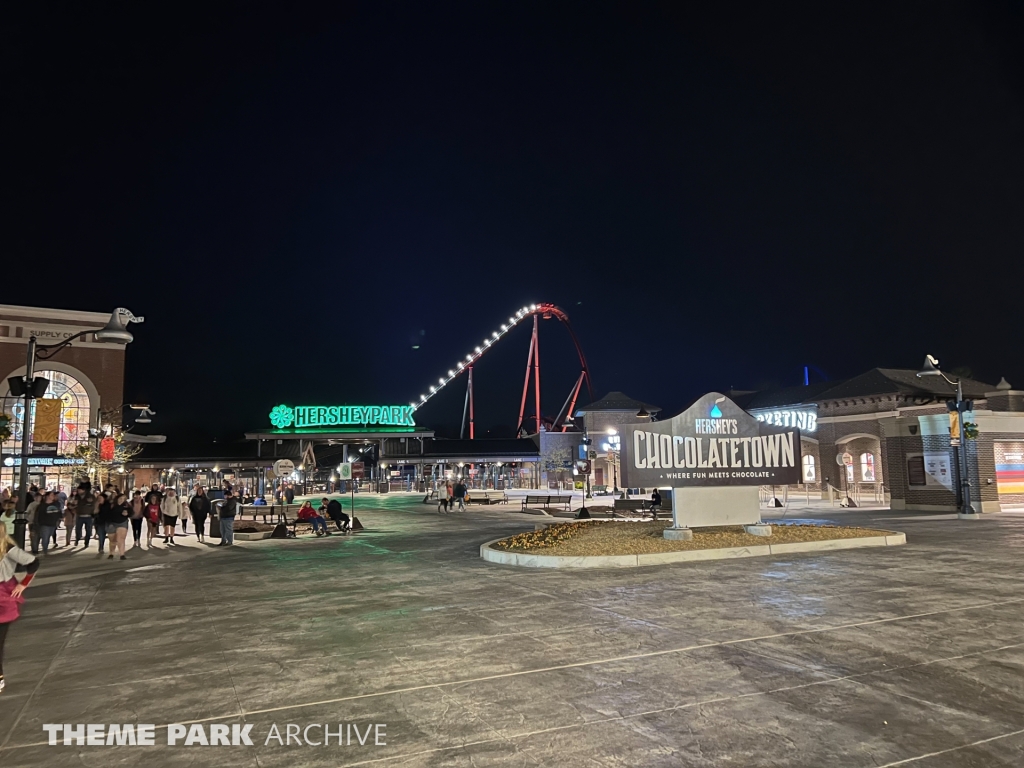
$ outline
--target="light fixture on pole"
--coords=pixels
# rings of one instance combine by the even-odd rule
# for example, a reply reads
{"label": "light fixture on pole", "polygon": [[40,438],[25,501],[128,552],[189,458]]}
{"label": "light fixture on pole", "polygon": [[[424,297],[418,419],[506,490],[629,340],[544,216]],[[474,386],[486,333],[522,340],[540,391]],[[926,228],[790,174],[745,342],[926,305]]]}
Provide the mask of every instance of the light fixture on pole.
{"label": "light fixture on pole", "polygon": [[973,410],[973,401],[964,401],[961,378],[952,379],[944,374],[940,369],[938,359],[927,354],[922,368],[916,375],[917,377],[938,376],[951,385],[955,386],[955,401],[949,409],[951,413],[956,412],[956,426],[960,434],[955,436],[951,430],[951,445],[956,449],[958,473],[960,477],[959,487],[960,491],[958,502],[960,506],[958,517],[962,519],[979,519],[979,515],[974,511],[971,504],[968,459],[966,447],[963,443],[965,436],[962,427],[964,413]]}
{"label": "light fixture on pole", "polygon": [[[39,344],[34,334],[28,338],[25,376],[17,389],[24,397],[17,511],[14,526],[14,538],[19,547],[24,548],[27,523],[25,512],[27,508],[28,460],[31,455],[30,446],[32,431],[32,400],[42,398],[49,384],[47,380],[35,377],[35,359],[49,359],[61,349],[88,334],[93,334],[95,342],[104,343],[127,344],[133,342],[133,335],[127,331],[127,323],[143,323],[144,317],[135,317],[128,309],[118,308],[113,311],[107,324],[101,329],[85,329],[56,344],[46,345]],[[13,380],[9,379],[12,384],[12,393],[16,392]]]}

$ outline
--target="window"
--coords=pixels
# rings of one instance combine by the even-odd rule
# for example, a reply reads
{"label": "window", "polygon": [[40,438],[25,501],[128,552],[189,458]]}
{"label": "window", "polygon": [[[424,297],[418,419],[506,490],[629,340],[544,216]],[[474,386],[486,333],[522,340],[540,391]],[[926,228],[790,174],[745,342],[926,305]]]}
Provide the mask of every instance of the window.
{"label": "window", "polygon": [[815,458],[814,455],[806,454],[802,456],[803,479],[804,482],[816,482]]}
{"label": "window", "polygon": [[874,457],[872,453],[866,452],[861,454],[860,458],[861,472],[861,477],[864,482],[875,482],[875,474]]}
{"label": "window", "polygon": [[[77,446],[88,441],[88,430],[90,425],[91,405],[87,392],[81,383],[70,374],[49,370],[39,370],[35,375],[48,379],[50,383],[44,397],[49,398],[59,398],[62,402],[58,443],[58,455],[68,455],[73,454]],[[8,454],[20,453],[21,445],[24,411],[23,399],[12,396],[8,389],[0,407],[12,417],[12,438],[3,444],[3,453]]]}

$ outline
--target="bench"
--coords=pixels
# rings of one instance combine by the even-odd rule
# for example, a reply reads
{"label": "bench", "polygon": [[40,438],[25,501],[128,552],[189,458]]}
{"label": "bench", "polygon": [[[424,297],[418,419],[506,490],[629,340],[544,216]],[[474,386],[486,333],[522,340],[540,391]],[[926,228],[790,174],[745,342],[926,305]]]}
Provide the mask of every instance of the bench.
{"label": "bench", "polygon": [[508,500],[507,494],[503,491],[497,490],[473,490],[468,492],[469,498],[469,503],[478,504],[498,504],[500,503],[507,504]]}
{"label": "bench", "polygon": [[264,505],[244,504],[239,506],[238,516],[251,515],[254,523],[258,517],[262,516],[264,523],[278,523],[286,521],[289,509],[296,512],[300,505],[295,504],[289,505],[274,504]]}
{"label": "bench", "polygon": [[607,485],[592,485],[592,491],[594,495],[606,495],[609,493]]}
{"label": "bench", "polygon": [[539,495],[529,494],[524,497],[522,504],[522,511],[526,511],[529,506],[533,505],[545,507],[550,506],[557,505],[561,506],[568,511],[572,496],[550,495]]}
{"label": "bench", "polygon": [[[297,513],[300,508],[299,505],[291,505],[296,516],[289,518],[287,512],[287,508],[282,508],[280,522],[283,522],[291,531],[293,537],[297,535],[297,526],[301,524],[308,526],[312,533],[312,520],[305,520],[297,517]],[[325,519],[328,535],[335,534],[345,535],[352,532],[362,525],[357,525],[358,521],[354,521],[351,515],[349,517],[349,527],[343,531],[338,531],[336,526],[333,520],[325,514],[320,515]]]}
{"label": "bench", "polygon": [[[638,512],[642,515],[643,514],[652,512],[652,501],[649,499],[633,499],[615,499],[613,502],[613,514],[620,511],[631,512]],[[662,505],[658,507],[658,512],[665,512],[664,503],[664,499]]]}

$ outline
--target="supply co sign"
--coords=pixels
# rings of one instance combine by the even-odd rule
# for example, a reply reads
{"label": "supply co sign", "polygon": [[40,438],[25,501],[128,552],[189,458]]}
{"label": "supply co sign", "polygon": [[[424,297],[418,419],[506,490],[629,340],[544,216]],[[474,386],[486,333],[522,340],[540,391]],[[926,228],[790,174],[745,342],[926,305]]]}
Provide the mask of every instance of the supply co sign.
{"label": "supply co sign", "polygon": [[620,430],[624,435],[623,484],[627,487],[689,487],[751,485],[781,485],[801,482],[800,430],[795,426],[779,427],[758,420],[720,393],[709,393],[684,412],[664,422],[624,425]]}

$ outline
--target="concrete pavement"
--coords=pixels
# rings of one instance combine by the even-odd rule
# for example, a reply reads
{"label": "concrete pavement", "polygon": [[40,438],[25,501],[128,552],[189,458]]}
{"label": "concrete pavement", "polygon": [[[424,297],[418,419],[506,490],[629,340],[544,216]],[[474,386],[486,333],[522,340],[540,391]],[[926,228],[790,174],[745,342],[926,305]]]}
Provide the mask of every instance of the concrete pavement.
{"label": "concrete pavement", "polygon": [[[25,767],[62,764],[166,766],[515,765],[596,766],[1015,766],[1024,764],[1024,586],[1019,553],[1024,550],[1024,518],[1004,514],[974,522],[880,511],[812,512],[838,522],[895,528],[908,532],[904,547],[576,573],[484,564],[477,554],[480,542],[534,527],[535,518],[501,508],[440,516],[413,496],[357,498],[357,513],[368,530],[350,538],[251,542],[220,550],[156,554],[93,577],[85,566],[47,584],[48,560],[30,591],[23,618],[11,629],[5,666],[9,688],[0,697],[0,764]],[[47,724],[155,724],[157,746],[47,746]],[[324,725],[384,726],[384,745],[351,743],[317,746],[264,743],[274,727]],[[166,724],[250,724],[253,746],[167,746]]]}

